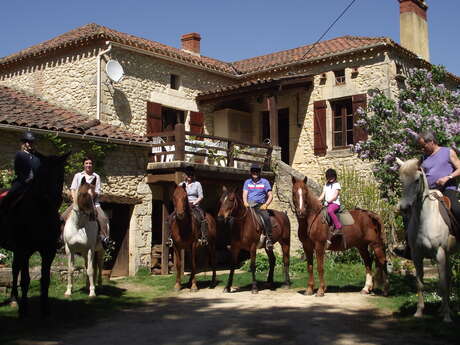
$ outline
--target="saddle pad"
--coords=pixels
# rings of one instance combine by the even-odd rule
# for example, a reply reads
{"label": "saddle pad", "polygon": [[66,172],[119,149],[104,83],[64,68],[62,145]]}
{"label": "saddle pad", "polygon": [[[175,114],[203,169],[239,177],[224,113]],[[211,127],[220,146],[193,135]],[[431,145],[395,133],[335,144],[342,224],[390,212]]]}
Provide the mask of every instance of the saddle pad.
{"label": "saddle pad", "polygon": [[353,218],[350,212],[348,211],[343,211],[339,213],[338,212],[339,219],[341,223],[343,226],[350,225],[354,224],[355,223]]}
{"label": "saddle pad", "polygon": [[[349,225],[351,225],[355,223],[353,218],[349,211],[344,209],[345,208],[341,208],[337,215],[341,224],[344,226]],[[327,212],[327,208],[325,206],[322,210],[322,212],[323,218],[327,224],[331,225],[332,223],[330,218]]]}

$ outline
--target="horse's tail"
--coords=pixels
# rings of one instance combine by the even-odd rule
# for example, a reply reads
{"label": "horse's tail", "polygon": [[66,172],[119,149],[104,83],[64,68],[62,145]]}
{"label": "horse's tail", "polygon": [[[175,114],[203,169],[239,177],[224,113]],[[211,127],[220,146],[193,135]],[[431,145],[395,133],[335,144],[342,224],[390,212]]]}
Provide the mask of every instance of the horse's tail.
{"label": "horse's tail", "polygon": [[388,277],[386,265],[387,264],[385,252],[386,248],[385,243],[386,243],[385,236],[383,221],[379,215],[371,211],[367,211],[368,214],[372,222],[376,227],[376,231],[380,241],[374,244],[373,248],[376,262],[376,272],[374,278],[376,288],[377,287],[381,287],[385,296],[388,295],[388,291],[389,287]]}

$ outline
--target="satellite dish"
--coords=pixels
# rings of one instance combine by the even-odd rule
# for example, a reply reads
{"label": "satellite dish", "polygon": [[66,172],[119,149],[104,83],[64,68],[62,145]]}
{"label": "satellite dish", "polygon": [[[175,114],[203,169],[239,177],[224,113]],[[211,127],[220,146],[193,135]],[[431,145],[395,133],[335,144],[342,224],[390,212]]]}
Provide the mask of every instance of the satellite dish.
{"label": "satellite dish", "polygon": [[116,82],[120,82],[124,75],[124,72],[122,67],[118,61],[114,60],[109,60],[106,65],[106,71],[107,75],[111,81]]}

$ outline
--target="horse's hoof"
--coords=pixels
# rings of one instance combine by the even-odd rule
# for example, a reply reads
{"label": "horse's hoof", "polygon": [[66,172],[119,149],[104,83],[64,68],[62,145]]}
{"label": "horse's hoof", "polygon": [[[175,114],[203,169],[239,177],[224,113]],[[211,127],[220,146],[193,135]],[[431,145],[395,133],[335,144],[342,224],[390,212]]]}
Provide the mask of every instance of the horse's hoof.
{"label": "horse's hoof", "polygon": [[190,292],[194,293],[197,292],[198,292],[198,288],[196,287],[192,287],[190,290]]}
{"label": "horse's hoof", "polygon": [[363,295],[368,295],[370,292],[367,290],[363,289],[359,292]]}
{"label": "horse's hoof", "polygon": [[288,290],[286,289],[290,289],[291,285],[290,281],[289,283],[286,283],[282,284],[282,288]]}
{"label": "horse's hoof", "polygon": [[309,288],[308,287],[305,293],[305,295],[310,296],[314,295],[314,293],[313,289]]}
{"label": "horse's hoof", "polygon": [[179,287],[175,286],[174,289],[175,292],[178,292],[182,289]]}
{"label": "horse's hoof", "polygon": [[423,313],[418,311],[414,314],[415,319],[416,318],[420,318],[423,317]]}
{"label": "horse's hoof", "polygon": [[446,315],[443,319],[443,322],[448,323],[452,323],[452,319],[451,319],[450,315]]}
{"label": "horse's hoof", "polygon": [[230,293],[231,292],[230,288],[226,287],[223,289],[223,293]]}
{"label": "horse's hoof", "polygon": [[315,295],[315,297],[324,297],[325,296],[324,292],[320,291],[318,291]]}
{"label": "horse's hoof", "polygon": [[90,293],[89,298],[94,299],[92,298],[96,298],[96,294],[91,294]]}
{"label": "horse's hoof", "polygon": [[252,289],[251,292],[253,294],[258,294],[258,289]]}
{"label": "horse's hoof", "polygon": [[17,301],[11,301],[9,304],[9,306],[13,308],[17,308],[18,306],[18,305]]}

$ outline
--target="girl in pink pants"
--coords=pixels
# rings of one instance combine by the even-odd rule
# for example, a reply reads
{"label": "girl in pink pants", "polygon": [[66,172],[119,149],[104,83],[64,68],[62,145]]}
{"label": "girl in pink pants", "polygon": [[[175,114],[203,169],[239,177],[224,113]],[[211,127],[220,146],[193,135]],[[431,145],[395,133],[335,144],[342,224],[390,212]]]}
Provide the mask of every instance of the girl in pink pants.
{"label": "girl in pink pants", "polygon": [[340,190],[341,188],[340,183],[337,182],[337,172],[333,169],[328,169],[326,172],[326,183],[323,188],[322,194],[320,195],[319,200],[324,203],[325,206],[327,206],[327,211],[331,219],[336,230],[343,228],[336,214],[340,208]]}

